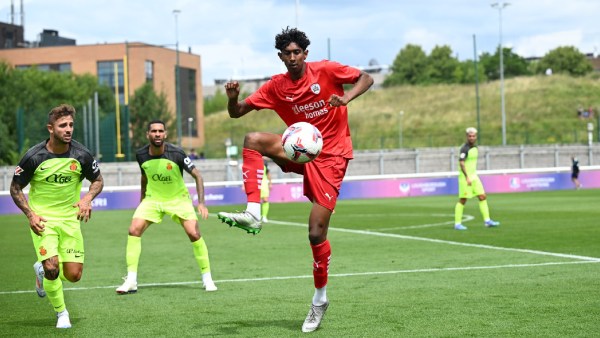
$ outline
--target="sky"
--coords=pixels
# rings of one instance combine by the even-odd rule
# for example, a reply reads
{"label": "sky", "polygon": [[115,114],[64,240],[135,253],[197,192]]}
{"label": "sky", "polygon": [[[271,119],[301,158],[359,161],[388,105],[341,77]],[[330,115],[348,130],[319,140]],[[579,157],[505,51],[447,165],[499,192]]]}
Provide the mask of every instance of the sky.
{"label": "sky", "polygon": [[[179,41],[179,48],[201,56],[203,86],[212,85],[215,79],[263,77],[285,71],[274,47],[274,38],[285,26],[296,27],[306,32],[310,40],[308,62],[329,59],[353,66],[365,66],[371,63],[391,65],[400,50],[408,44],[420,45],[428,54],[435,46],[449,45],[460,60],[474,59],[474,39],[477,53],[487,52],[494,53],[500,41],[500,21],[502,26],[502,44],[523,57],[542,56],[558,46],[574,46],[584,53],[600,53],[599,0],[516,0],[499,2],[509,4],[500,11],[490,5],[499,1],[463,0],[261,0],[51,0],[24,0],[25,40],[36,41],[43,29],[58,30],[60,36],[75,39],[78,45],[103,43],[138,42],[173,47]],[[11,22],[11,0],[0,0],[0,21]],[[20,0],[13,0],[15,7],[15,24],[20,24]]]}

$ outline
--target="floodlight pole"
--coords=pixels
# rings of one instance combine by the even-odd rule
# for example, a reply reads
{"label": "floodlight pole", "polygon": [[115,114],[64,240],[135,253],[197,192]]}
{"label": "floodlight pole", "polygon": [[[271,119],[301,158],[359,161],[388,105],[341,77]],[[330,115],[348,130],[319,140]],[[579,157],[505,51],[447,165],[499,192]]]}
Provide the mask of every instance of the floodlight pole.
{"label": "floodlight pole", "polygon": [[178,146],[182,146],[182,130],[181,119],[182,121],[181,112],[180,84],[180,69],[178,32],[178,15],[182,12],[176,8],[172,13],[173,13],[175,21],[175,27],[176,49],[176,62],[175,79],[176,99],[176,118],[177,138],[177,142]]}
{"label": "floodlight pole", "polygon": [[504,83],[504,75],[503,54],[502,31],[502,10],[510,4],[506,2],[497,2],[490,5],[494,8],[497,8],[499,12],[499,45],[500,67],[500,80],[501,102],[502,126],[502,145],[506,147],[506,119],[505,106]]}

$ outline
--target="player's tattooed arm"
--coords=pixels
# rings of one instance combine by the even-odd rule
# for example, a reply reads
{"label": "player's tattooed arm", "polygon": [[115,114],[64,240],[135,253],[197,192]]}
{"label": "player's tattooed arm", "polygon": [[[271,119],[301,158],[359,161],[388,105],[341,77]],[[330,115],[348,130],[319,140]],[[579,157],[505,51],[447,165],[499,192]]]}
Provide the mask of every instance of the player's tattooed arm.
{"label": "player's tattooed arm", "polygon": [[41,231],[43,233],[45,226],[41,223],[47,220],[33,212],[30,207],[23,191],[23,187],[19,184],[13,180],[10,187],[10,193],[13,200],[15,204],[25,215],[27,217],[30,224],[30,227],[36,235],[41,235]]}
{"label": "player's tattooed arm", "polygon": [[100,174],[91,184],[86,195],[78,202],[73,206],[79,208],[77,215],[78,219],[82,221],[87,222],[91,218],[92,206],[92,200],[102,191],[104,183],[103,178]]}

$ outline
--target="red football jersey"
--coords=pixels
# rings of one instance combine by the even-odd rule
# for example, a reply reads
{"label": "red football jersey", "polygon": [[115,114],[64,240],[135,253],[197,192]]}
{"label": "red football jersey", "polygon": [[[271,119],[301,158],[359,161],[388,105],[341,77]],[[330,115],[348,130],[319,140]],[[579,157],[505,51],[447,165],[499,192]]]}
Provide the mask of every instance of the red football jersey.
{"label": "red football jersey", "polygon": [[358,69],[335,62],[324,60],[319,62],[306,62],[306,68],[304,76],[295,82],[291,80],[289,73],[275,75],[267,82],[245,100],[247,104],[256,109],[270,109],[275,111],[288,126],[297,122],[309,122],[319,129],[323,137],[323,145],[322,154],[352,158],[352,145],[348,123],[347,106],[333,107],[327,103],[332,94],[344,96],[343,84],[355,84],[361,74]]}

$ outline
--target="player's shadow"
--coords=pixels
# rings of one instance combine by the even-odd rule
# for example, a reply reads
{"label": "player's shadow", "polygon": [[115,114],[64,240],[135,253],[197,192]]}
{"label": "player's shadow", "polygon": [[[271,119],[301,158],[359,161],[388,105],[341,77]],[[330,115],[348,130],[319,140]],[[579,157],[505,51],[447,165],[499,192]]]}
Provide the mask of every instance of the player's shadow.
{"label": "player's shadow", "polygon": [[[287,320],[282,319],[278,320],[247,320],[249,321],[237,320],[210,325],[201,324],[193,328],[197,330],[195,336],[202,336],[201,332],[206,329],[207,326],[211,326],[216,327],[214,331],[219,333],[216,335],[225,336],[242,335],[247,334],[246,328],[258,328],[277,327],[286,329],[292,332],[298,332],[302,324],[302,321],[294,320]],[[213,332],[207,336],[215,336],[215,332]]]}

